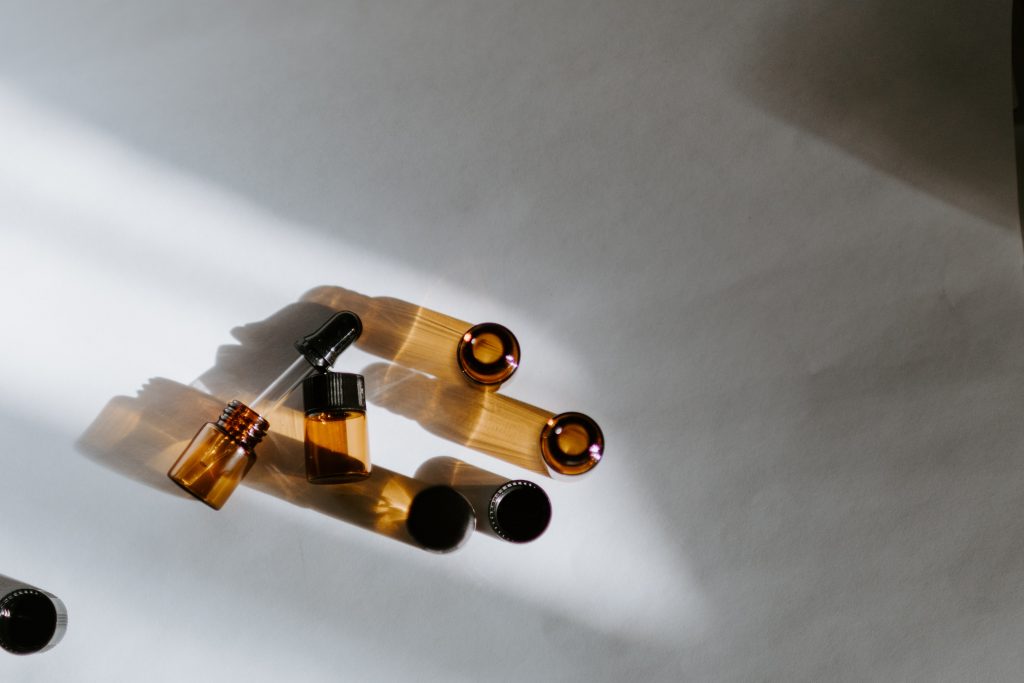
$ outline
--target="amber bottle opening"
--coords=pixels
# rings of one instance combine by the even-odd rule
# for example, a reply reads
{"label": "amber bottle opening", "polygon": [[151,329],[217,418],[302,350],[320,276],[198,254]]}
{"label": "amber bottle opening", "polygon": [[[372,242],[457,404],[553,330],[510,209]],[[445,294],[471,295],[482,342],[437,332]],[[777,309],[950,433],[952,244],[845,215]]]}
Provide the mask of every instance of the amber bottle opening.
{"label": "amber bottle opening", "polygon": [[457,358],[460,369],[471,382],[488,387],[496,387],[511,378],[519,366],[520,360],[520,349],[518,341],[511,331],[499,324],[487,322],[476,325],[466,331],[460,340],[457,349]]}
{"label": "amber bottle opening", "polygon": [[600,462],[604,451],[604,438],[599,426],[593,419],[581,413],[567,412],[555,416],[549,419],[542,430],[540,438],[541,454],[552,475],[577,476],[589,472]]}

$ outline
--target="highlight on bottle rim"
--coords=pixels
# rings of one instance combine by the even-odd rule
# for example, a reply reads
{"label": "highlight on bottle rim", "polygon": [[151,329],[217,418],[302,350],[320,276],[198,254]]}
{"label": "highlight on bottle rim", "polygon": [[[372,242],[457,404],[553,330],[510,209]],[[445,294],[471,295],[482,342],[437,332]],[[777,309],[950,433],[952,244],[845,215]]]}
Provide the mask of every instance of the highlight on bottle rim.
{"label": "highlight on bottle rim", "polygon": [[604,449],[604,439],[600,428],[593,419],[581,413],[569,412],[554,416],[548,420],[541,432],[540,441],[541,453],[551,475],[576,476],[589,472],[601,461]]}
{"label": "highlight on bottle rim", "polygon": [[520,364],[520,349],[518,341],[511,331],[499,324],[488,322],[475,325],[465,332],[459,342],[456,352],[458,364],[464,375],[472,382],[486,386],[496,386],[510,379]]}

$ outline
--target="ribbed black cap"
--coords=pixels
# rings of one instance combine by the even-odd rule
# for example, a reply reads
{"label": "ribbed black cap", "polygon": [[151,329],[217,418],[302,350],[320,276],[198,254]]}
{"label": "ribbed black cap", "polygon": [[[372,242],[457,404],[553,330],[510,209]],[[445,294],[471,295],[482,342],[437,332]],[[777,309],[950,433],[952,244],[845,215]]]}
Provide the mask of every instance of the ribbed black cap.
{"label": "ribbed black cap", "polygon": [[536,539],[545,531],[551,518],[552,508],[547,494],[537,484],[524,480],[514,480],[505,483],[494,494],[489,505],[488,516],[491,527],[498,536],[510,542],[523,543]]}
{"label": "ribbed black cap", "polygon": [[331,316],[322,326],[312,333],[296,341],[294,346],[306,359],[313,366],[321,370],[326,371],[346,348],[358,339],[362,331],[362,324],[358,315],[350,311],[342,311]]}
{"label": "ribbed black cap", "polygon": [[27,586],[13,591],[0,599],[0,648],[15,654],[29,654],[41,651],[51,643],[60,628],[60,615],[54,603],[44,592]]}
{"label": "ribbed black cap", "polygon": [[330,372],[313,375],[304,380],[302,386],[304,406],[304,410],[307,415],[318,412],[336,410],[359,410],[364,411],[366,407],[364,377],[358,374]]}

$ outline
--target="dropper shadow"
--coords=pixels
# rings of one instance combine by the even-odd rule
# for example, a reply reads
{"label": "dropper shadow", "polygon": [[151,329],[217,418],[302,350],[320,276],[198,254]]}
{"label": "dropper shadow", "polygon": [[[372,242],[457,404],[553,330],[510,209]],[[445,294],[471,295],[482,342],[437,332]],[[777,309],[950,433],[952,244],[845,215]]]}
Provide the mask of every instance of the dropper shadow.
{"label": "dropper shadow", "polygon": [[[302,303],[290,305],[263,321],[234,329],[233,334],[242,344],[219,348],[216,364],[196,381],[216,392],[216,396],[162,377],[149,380],[135,397],[119,396],[112,399],[76,442],[77,449],[94,462],[159,491],[182,498],[190,498],[167,477],[167,471],[202,424],[216,420],[226,401],[233,397],[253,395],[296,357],[290,343],[304,330],[313,328],[332,312],[318,305]],[[403,521],[413,496],[426,485],[414,479],[375,465],[367,480],[341,485],[311,485],[305,480],[302,412],[294,407],[296,396],[267,416],[272,430],[256,450],[257,461],[242,483],[246,486],[414,546]]]}
{"label": "dropper shadow", "polygon": [[[837,145],[884,172],[979,217],[1007,228],[1017,228],[1010,78],[1009,11],[1002,19],[969,3],[897,2],[871,0],[853,3],[802,3],[786,12],[766,6],[758,32],[735,72],[741,90],[766,110]],[[992,48],[993,38],[1004,38],[1006,47]]]}
{"label": "dropper shadow", "polygon": [[397,365],[374,363],[361,370],[366,382],[368,401],[389,411],[414,420],[433,434],[550,478],[540,450],[541,432],[554,413],[497,393],[482,391],[461,383],[449,383]]}
{"label": "dropper shadow", "polygon": [[214,365],[196,379],[193,385],[223,400],[222,403],[235,397],[244,401],[257,395],[297,358],[293,343],[305,333],[318,327],[335,311],[313,302],[295,302],[281,309],[264,320],[236,327],[230,331],[239,344],[224,345],[218,348]]}

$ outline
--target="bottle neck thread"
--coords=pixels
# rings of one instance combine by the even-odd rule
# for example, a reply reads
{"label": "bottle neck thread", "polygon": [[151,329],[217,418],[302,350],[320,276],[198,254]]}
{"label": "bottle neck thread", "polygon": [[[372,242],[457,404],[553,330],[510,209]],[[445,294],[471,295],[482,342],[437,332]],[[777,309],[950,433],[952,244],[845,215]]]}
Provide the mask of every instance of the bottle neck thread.
{"label": "bottle neck thread", "polygon": [[234,441],[247,450],[253,450],[266,434],[269,427],[269,422],[259,414],[237,400],[231,400],[225,407],[217,422],[216,426],[222,430]]}

